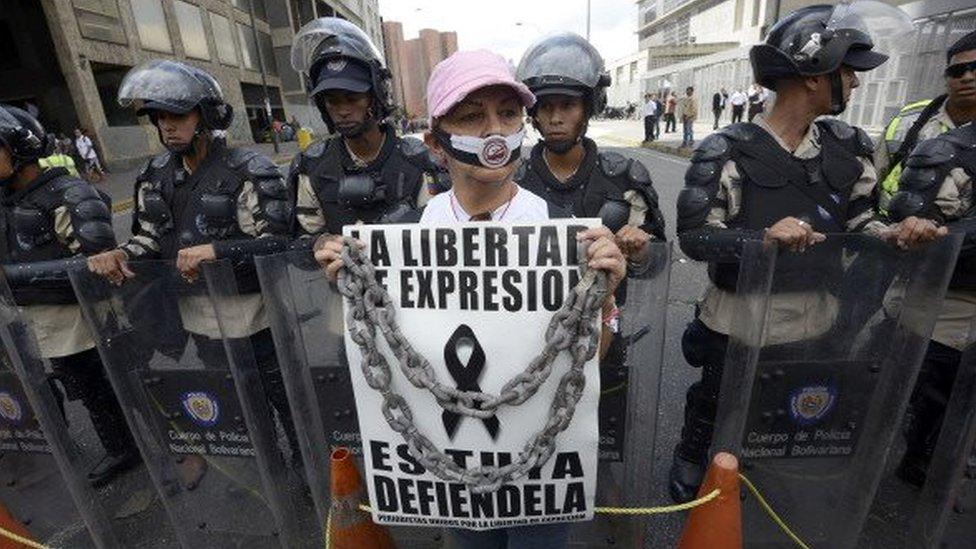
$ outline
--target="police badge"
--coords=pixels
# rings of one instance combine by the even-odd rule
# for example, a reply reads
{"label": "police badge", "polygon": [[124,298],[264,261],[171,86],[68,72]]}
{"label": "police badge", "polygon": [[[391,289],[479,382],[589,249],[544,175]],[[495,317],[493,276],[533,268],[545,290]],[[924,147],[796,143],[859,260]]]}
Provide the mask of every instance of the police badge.
{"label": "police badge", "polygon": [[833,408],[836,398],[836,388],[825,385],[807,386],[798,388],[791,392],[789,398],[789,410],[794,421],[802,425],[812,425],[817,423],[827,415]]}
{"label": "police badge", "polygon": [[218,423],[220,409],[217,401],[211,394],[204,392],[186,392],[181,397],[181,401],[184,409],[191,419],[198,425],[202,427],[212,427]]}

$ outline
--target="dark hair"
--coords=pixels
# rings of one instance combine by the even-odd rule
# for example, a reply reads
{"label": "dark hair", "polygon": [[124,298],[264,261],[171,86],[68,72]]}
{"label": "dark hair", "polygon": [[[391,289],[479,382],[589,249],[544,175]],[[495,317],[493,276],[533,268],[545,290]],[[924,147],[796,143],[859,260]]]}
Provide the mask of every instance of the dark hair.
{"label": "dark hair", "polygon": [[686,92],[690,91],[694,91],[694,87],[693,86],[689,86],[686,88]]}
{"label": "dark hair", "polygon": [[973,50],[976,50],[976,30],[967,34],[955,42],[947,51],[947,56],[946,58],[947,64],[950,63],[951,58],[957,54]]}

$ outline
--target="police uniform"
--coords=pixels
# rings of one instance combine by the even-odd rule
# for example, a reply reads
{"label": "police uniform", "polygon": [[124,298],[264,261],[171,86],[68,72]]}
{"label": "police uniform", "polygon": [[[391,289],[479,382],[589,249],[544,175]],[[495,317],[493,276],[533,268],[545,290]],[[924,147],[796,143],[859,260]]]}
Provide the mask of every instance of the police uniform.
{"label": "police uniform", "polygon": [[513,179],[521,186],[572,212],[577,217],[606,217],[605,221],[614,225],[613,230],[618,230],[624,225],[636,226],[660,240],[664,240],[665,221],[658,207],[658,196],[653,186],[650,175],[641,162],[627,158],[617,152],[599,151],[593,140],[583,137],[582,142],[585,152],[577,171],[565,181],[561,181],[553,175],[544,158],[545,145],[541,142],[533,146],[529,159],[522,163]]}
{"label": "police uniform", "polygon": [[[876,176],[871,159],[873,151],[871,139],[861,130],[833,118],[814,122],[793,152],[769,127],[762,114],[751,123],[733,124],[706,138],[694,153],[677,206],[677,230],[682,250],[693,260],[708,261],[709,286],[696,308],[696,317],[688,326],[682,338],[682,349],[689,364],[703,369],[701,380],[689,387],[681,441],[675,451],[675,457],[697,465],[704,465],[712,435],[728,337],[743,297],[735,294],[743,243],[762,239],[764,230],[789,215],[804,220],[819,233],[863,232],[878,235],[885,227],[873,211]],[[782,287],[771,298],[769,328],[764,345],[782,345],[824,336],[838,315],[839,301],[829,292],[805,292],[798,288]],[[783,280],[802,279],[809,288],[809,276],[828,275],[827,270],[841,267],[821,264],[815,254],[792,254],[778,259],[777,272],[794,272],[801,276],[784,276]]]}
{"label": "police uniform", "polygon": [[[33,330],[42,357],[49,359],[55,378],[63,384],[68,400],[81,400],[88,411],[95,430],[109,456],[135,460],[135,448],[121,410],[106,376],[91,334],[85,322],[65,273],[70,258],[102,252],[115,247],[109,200],[87,182],[71,176],[62,168],[51,168],[43,172],[25,187],[16,191],[5,190],[2,199],[2,257],[16,304],[20,305]],[[43,279],[54,282],[42,284],[33,279],[37,274],[46,274]]]}
{"label": "police uniform", "polygon": [[205,363],[224,364],[222,337],[249,337],[272,404],[277,411],[293,445],[297,443],[263,302],[252,265],[253,256],[282,252],[287,246],[292,214],[289,190],[278,168],[266,157],[251,151],[228,147],[221,138],[210,141],[207,157],[191,172],[181,155],[165,152],[149,160],[136,179],[132,238],[121,247],[130,259],[175,259],[180,249],[212,243],[217,260],[229,260],[238,274],[241,295],[233,297],[237,313],[220,325],[207,295],[191,295],[180,298],[178,304],[184,327],[194,340],[200,359]]}
{"label": "police uniform", "polygon": [[946,405],[950,396],[963,349],[967,346],[971,323],[976,316],[976,200],[973,196],[976,178],[976,126],[969,124],[919,144],[905,162],[898,193],[893,196],[890,206],[890,216],[898,221],[909,216],[924,217],[946,225],[951,232],[964,234],[964,241],[941,311],[938,317],[911,403],[911,421],[907,430],[908,448],[899,470],[899,476],[910,482],[921,486],[929,459],[934,451]]}
{"label": "police uniform", "polygon": [[321,234],[341,234],[343,225],[359,223],[374,223],[401,212],[422,207],[432,195],[450,188],[448,176],[434,161],[426,146],[414,137],[399,138],[391,126],[382,126],[384,140],[376,158],[364,164],[349,151],[342,136],[337,135],[312,145],[295,157],[289,170],[289,185],[296,190],[295,235],[308,244]]}
{"label": "police uniform", "polygon": [[[941,96],[935,99],[915,102],[903,107],[897,116],[892,119],[885,129],[883,146],[879,146],[875,152],[874,163],[879,176],[879,211],[886,213],[890,199],[898,191],[904,160],[898,161],[898,154],[910,132],[917,122],[921,124],[914,142],[916,144],[935,137],[957,127],[946,110],[946,96]],[[905,153],[910,153],[913,145]]]}

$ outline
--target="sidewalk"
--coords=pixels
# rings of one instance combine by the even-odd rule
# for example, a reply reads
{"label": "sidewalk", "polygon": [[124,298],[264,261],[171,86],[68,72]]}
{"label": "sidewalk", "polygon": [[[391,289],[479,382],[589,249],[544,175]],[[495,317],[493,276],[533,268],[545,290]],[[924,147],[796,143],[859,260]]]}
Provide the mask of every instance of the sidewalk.
{"label": "sidewalk", "polygon": [[[107,174],[101,182],[97,183],[96,187],[105,192],[111,197],[113,214],[130,210],[133,205],[134,184],[144,162],[140,164],[138,168],[124,171],[114,171]],[[246,145],[242,147],[271,157],[273,161],[285,170],[293,157],[298,151],[297,142],[293,141],[279,144],[280,151],[278,155],[274,154],[273,144],[267,143]]]}
{"label": "sidewalk", "polygon": [[[680,148],[682,137],[682,128],[679,123],[676,132],[664,133],[664,124],[660,124],[661,132],[659,139],[651,142],[643,143],[644,129],[642,120],[593,120],[587,135],[596,141],[598,145],[605,146],[632,147],[643,147],[669,154],[685,157],[690,157],[693,149]],[[711,121],[699,121],[694,124],[694,136],[696,145],[713,132]],[[730,122],[723,118],[722,126]]]}

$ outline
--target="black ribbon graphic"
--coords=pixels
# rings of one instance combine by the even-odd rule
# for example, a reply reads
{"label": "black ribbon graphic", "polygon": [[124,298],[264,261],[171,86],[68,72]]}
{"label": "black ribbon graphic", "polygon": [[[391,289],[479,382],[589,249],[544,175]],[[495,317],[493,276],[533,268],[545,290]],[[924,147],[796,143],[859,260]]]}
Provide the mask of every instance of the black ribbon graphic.
{"label": "black ribbon graphic", "polygon": [[[483,349],[469,326],[461,324],[455,331],[449,339],[444,350],[444,358],[448,372],[456,382],[457,389],[463,391],[474,391],[481,392],[478,380],[485,364],[486,356]],[[442,421],[449,438],[453,440],[462,415],[444,409],[442,413]],[[473,347],[472,353],[466,364],[462,364],[457,353],[459,344],[464,340],[469,340]],[[499,421],[495,415],[481,420],[494,441],[498,438]]]}

